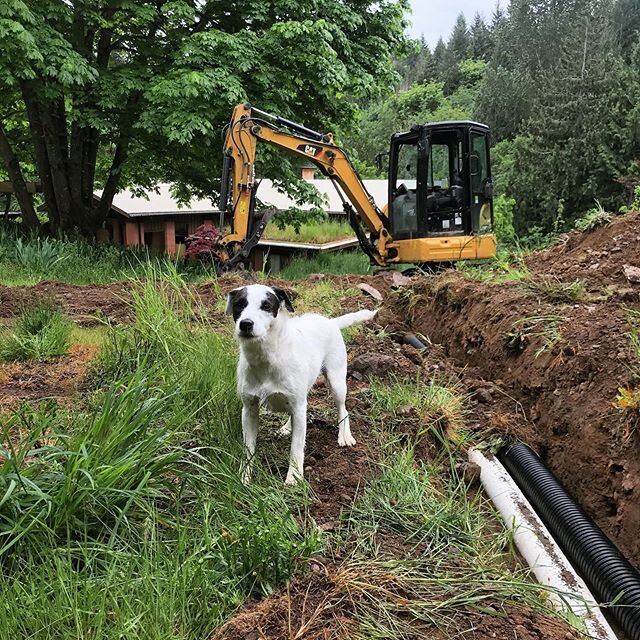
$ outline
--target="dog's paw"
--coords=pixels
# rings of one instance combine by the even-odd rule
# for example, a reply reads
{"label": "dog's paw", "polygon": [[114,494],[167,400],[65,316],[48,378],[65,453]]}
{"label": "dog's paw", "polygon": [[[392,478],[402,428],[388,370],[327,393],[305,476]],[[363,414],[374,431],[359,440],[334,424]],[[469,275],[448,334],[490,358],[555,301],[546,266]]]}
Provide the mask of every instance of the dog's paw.
{"label": "dog's paw", "polygon": [[356,442],[355,438],[353,437],[351,433],[346,434],[340,434],[338,438],[338,443],[340,447],[351,447],[355,446]]}
{"label": "dog's paw", "polygon": [[290,469],[285,480],[285,485],[290,486],[294,486],[301,482],[302,478],[299,474]]}

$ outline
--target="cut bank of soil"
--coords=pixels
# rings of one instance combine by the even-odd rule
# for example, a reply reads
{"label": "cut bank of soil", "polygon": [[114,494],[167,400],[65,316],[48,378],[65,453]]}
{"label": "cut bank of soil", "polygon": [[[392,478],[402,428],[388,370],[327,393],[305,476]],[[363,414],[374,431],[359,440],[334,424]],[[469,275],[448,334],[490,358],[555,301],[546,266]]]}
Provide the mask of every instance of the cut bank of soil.
{"label": "cut bank of soil", "polygon": [[[622,264],[638,265],[640,244],[640,214],[619,217],[613,224],[586,234],[573,234],[567,243],[530,257],[528,263],[536,277],[551,276],[562,280],[584,277],[589,290],[600,293],[599,286],[618,285],[633,292],[622,300],[609,296],[591,296],[591,300],[569,305],[550,304],[517,282],[494,285],[470,281],[455,271],[414,284],[412,327],[444,347],[456,364],[466,367],[466,376],[490,380],[520,403],[526,418],[517,427],[506,425],[510,433],[535,447],[554,473],[632,563],[640,567],[640,426],[635,413],[613,407],[619,388],[638,385],[633,369],[639,368],[628,337],[627,309],[640,310],[640,304],[632,301],[640,286],[623,282]],[[542,336],[530,336],[518,350],[509,344],[508,336],[523,319],[556,316],[562,341],[545,349]],[[604,271],[589,268],[588,260],[600,260]],[[397,300],[399,313],[407,307]],[[612,254],[607,252],[614,246],[622,249]],[[541,331],[547,321],[543,320],[536,325]]]}

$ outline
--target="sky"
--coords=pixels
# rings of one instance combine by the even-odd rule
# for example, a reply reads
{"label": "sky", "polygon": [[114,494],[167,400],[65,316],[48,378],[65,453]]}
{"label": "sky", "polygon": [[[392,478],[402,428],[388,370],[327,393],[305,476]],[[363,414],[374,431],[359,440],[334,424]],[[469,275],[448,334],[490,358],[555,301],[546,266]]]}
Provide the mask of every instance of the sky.
{"label": "sky", "polygon": [[[469,25],[477,11],[484,16],[485,20],[489,21],[496,5],[496,0],[461,0],[456,2],[451,0],[410,0],[412,11],[410,18],[412,24],[409,30],[411,36],[417,38],[423,35],[432,50],[441,35],[446,43],[459,13],[463,12]],[[505,7],[509,2],[502,0],[501,6]]]}

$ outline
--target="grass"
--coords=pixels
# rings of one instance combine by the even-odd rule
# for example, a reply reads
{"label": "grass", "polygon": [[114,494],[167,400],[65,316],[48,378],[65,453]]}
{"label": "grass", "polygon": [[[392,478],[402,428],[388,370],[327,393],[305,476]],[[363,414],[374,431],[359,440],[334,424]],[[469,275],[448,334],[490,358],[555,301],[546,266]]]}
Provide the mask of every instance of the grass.
{"label": "grass", "polygon": [[531,341],[539,340],[540,344],[535,353],[535,358],[548,351],[552,351],[564,343],[565,341],[560,329],[559,325],[567,320],[564,316],[550,314],[546,315],[533,316],[520,319],[513,323],[511,330],[506,335],[507,347],[515,351],[522,351]]}
{"label": "grass", "polygon": [[235,351],[231,336],[214,333],[197,299],[189,293],[178,273],[149,269],[144,279],[132,279],[134,323],[129,327],[107,328],[105,344],[90,376],[90,394],[75,409],[60,409],[53,404],[25,405],[13,414],[0,416],[0,555],[4,567],[0,575],[0,594],[3,637],[61,637],[206,638],[250,594],[264,595],[283,584],[302,558],[316,552],[323,544],[316,527],[306,516],[308,499],[304,488],[282,491],[283,478],[257,466],[255,483],[245,488],[239,477],[241,451],[240,408],[235,392]]}
{"label": "grass", "polygon": [[369,259],[358,249],[351,251],[323,253],[312,259],[301,257],[294,257],[277,276],[287,280],[297,280],[306,278],[310,275],[319,273],[330,274],[366,274],[370,272]]}
{"label": "grass", "polygon": [[[543,589],[530,581],[527,570],[513,567],[506,551],[511,545],[511,531],[504,528],[497,534],[488,534],[495,526],[495,515],[490,505],[480,492],[470,499],[468,485],[456,470],[456,457],[445,449],[441,461],[426,463],[416,460],[411,449],[391,447],[381,462],[379,476],[371,482],[353,508],[346,521],[345,544],[350,540],[359,540],[336,578],[339,589],[354,603],[360,625],[353,638],[381,638],[430,637],[435,628],[450,638],[473,629],[473,615],[498,614],[506,608],[518,609],[526,608],[552,615]],[[390,556],[387,549],[390,536],[406,550],[404,556]]]}
{"label": "grass", "polygon": [[322,244],[342,239],[354,238],[354,232],[350,225],[340,221],[330,220],[319,222],[302,224],[297,232],[294,227],[288,225],[281,229],[275,224],[268,225],[263,236],[265,240],[277,240],[306,243]]}
{"label": "grass", "polygon": [[603,226],[609,223],[613,220],[614,215],[608,212],[596,200],[596,206],[588,211],[584,216],[576,220],[575,225],[575,229],[582,232],[590,232],[601,226]]}
{"label": "grass", "polygon": [[178,268],[184,278],[197,281],[211,277],[212,272],[203,267],[176,263],[167,257],[151,259],[145,249],[135,249],[103,244],[93,244],[79,238],[51,238],[27,237],[20,235],[14,225],[0,223],[0,284],[8,286],[32,285],[44,280],[55,280],[73,284],[100,284],[125,280],[132,277],[144,277],[147,263],[151,262],[157,270],[165,270],[170,273],[172,269]]}
{"label": "grass", "polygon": [[523,282],[527,288],[541,298],[552,303],[578,303],[584,301],[587,297],[585,283],[580,279],[570,282],[565,282],[554,276],[543,276],[539,278],[530,277]]}
{"label": "grass", "polygon": [[15,327],[0,344],[0,361],[27,360],[44,360],[63,355],[68,352],[72,328],[72,324],[52,302],[46,301],[28,308],[18,317]]}
{"label": "grass", "polygon": [[[498,526],[492,508],[479,492],[472,498],[458,468],[458,449],[441,437],[441,454],[427,462],[415,458],[414,446],[400,445],[392,430],[407,404],[413,409],[422,431],[454,436],[455,445],[464,443],[467,398],[452,380],[426,378],[373,380],[366,396],[376,437],[380,438],[378,473],[331,533],[321,534],[309,515],[309,492],[306,486],[284,489],[282,475],[258,459],[252,485],[242,485],[239,472],[242,453],[239,403],[235,391],[235,346],[230,333],[215,332],[200,301],[174,267],[147,265],[142,277],[130,278],[132,325],[113,327],[108,325],[82,334],[87,342],[103,344],[89,375],[87,395],[71,410],[49,402],[22,406],[14,413],[0,416],[0,624],[2,637],[66,638],[191,639],[208,638],[249,596],[261,597],[283,587],[309,556],[337,551],[344,559],[330,582],[330,594],[355,606],[359,625],[353,638],[427,637],[435,626],[453,635],[475,614],[497,613],[504,607],[546,609],[544,589],[530,581],[508,553],[511,532]],[[300,291],[300,308],[318,309],[339,298],[328,282]],[[382,534],[406,546],[408,553],[391,556],[379,541]]]}
{"label": "grass", "polygon": [[421,428],[415,436],[419,438],[428,430],[436,430],[436,434],[444,434],[449,441],[461,443],[464,438],[464,427],[466,415],[465,405],[467,398],[457,387],[457,382],[437,379],[427,379],[420,376],[410,380],[394,377],[387,383],[374,378],[370,380],[370,396],[371,416],[385,422],[407,411],[415,412],[421,422]]}

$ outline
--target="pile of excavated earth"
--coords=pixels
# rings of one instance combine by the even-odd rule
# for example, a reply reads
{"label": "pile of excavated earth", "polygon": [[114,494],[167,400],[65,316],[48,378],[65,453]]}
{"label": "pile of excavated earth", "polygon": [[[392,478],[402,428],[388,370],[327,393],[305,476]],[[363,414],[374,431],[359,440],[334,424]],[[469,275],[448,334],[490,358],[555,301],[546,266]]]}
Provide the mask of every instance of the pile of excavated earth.
{"label": "pile of excavated earth", "polygon": [[[532,446],[573,496],[633,564],[640,565],[640,408],[620,399],[639,387],[640,362],[631,340],[634,312],[640,313],[640,214],[628,214],[590,232],[569,234],[548,250],[532,254],[509,274],[453,269],[437,275],[405,277],[389,271],[370,276],[313,276],[308,280],[331,280],[341,294],[340,309],[381,308],[374,325],[358,333],[349,344],[349,405],[357,446],[350,452],[336,447],[332,424],[316,406],[326,405],[326,389],[320,383],[311,394],[306,475],[315,497],[311,515],[328,532],[374,472],[375,443],[369,434],[363,390],[371,377],[422,375],[450,380],[469,398],[468,427],[484,439],[517,438]],[[216,636],[228,639],[288,638],[290,628],[298,629],[310,610],[319,612],[302,638],[346,637],[354,616],[352,604],[343,590],[339,556],[320,560],[282,591],[247,604]],[[126,285],[76,286],[44,282],[30,288],[0,288],[0,317],[12,317],[33,295],[55,297],[76,321],[90,326],[98,315],[119,324],[128,322]],[[52,365],[0,364],[0,412],[20,400],[56,397],[67,402],[82,389],[84,369],[93,355],[90,349],[80,349]],[[488,615],[477,619],[475,638],[509,638],[532,639],[577,637],[560,622],[530,611],[513,611],[507,619]],[[211,286],[199,285],[197,289],[216,324],[225,325],[218,294]],[[409,406],[396,427],[410,435],[420,428],[420,417]],[[221,294],[251,279],[251,274],[232,275],[217,282]],[[420,352],[401,340],[407,332],[418,335],[428,347]],[[426,443],[420,455],[427,457],[434,443]],[[274,282],[295,292],[296,283]],[[339,619],[346,636],[334,627]],[[333,627],[326,628],[329,612]]]}

